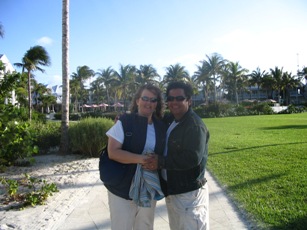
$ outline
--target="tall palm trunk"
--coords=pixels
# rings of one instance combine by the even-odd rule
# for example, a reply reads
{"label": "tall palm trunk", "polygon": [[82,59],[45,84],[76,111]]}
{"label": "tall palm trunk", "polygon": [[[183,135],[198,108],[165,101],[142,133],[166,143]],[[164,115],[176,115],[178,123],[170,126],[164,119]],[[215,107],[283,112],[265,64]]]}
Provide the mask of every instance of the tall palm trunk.
{"label": "tall palm trunk", "polygon": [[61,133],[60,154],[64,154],[68,153],[69,149],[69,138],[68,134],[69,122],[69,0],[63,0],[62,5],[62,112],[61,129]]}
{"label": "tall palm trunk", "polygon": [[216,105],[217,101],[217,96],[216,83],[216,75],[214,75],[214,102]]}
{"label": "tall palm trunk", "polygon": [[29,120],[30,122],[32,118],[32,102],[31,87],[31,73],[29,69],[28,71],[28,106],[29,118],[28,116]]}
{"label": "tall palm trunk", "polygon": [[108,87],[106,87],[107,95],[107,103],[110,104],[110,99]]}

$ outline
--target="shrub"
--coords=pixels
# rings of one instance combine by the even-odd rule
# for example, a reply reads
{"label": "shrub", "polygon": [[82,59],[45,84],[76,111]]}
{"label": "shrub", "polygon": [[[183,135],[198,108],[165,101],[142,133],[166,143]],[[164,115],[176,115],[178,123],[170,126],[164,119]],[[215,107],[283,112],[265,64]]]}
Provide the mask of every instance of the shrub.
{"label": "shrub", "polygon": [[[73,113],[69,114],[69,120],[72,121],[77,121],[81,119],[81,114],[79,113]],[[55,113],[54,115],[54,119],[57,120],[61,120],[62,118],[62,114],[60,113]]]}
{"label": "shrub", "polygon": [[51,122],[44,123],[40,122],[31,122],[31,129],[36,135],[36,144],[39,148],[39,152],[42,153],[47,153],[50,148],[54,148],[55,147],[60,146],[61,130],[61,123],[59,122],[55,122],[51,121]]}
{"label": "shrub", "polygon": [[35,144],[35,135],[30,129],[30,124],[26,122],[21,122],[13,121],[6,124],[4,128],[0,130],[0,164],[5,165],[10,165],[14,164],[18,160],[26,160],[31,159],[32,155],[38,153],[38,148]]}
{"label": "shrub", "polygon": [[196,113],[201,117],[203,118],[208,117],[206,118],[213,117],[222,117],[229,116],[229,114],[233,108],[234,107],[230,104],[220,103],[214,103],[216,104],[211,104],[203,106],[197,107],[194,109],[193,110],[197,109],[196,110]]}
{"label": "shrub", "polygon": [[205,116],[205,110],[204,106],[198,106],[193,108],[194,111],[199,117],[204,118]]}
{"label": "shrub", "polygon": [[290,104],[287,109],[280,112],[278,113],[281,114],[288,114],[297,113],[301,113],[306,111],[306,107],[302,106],[296,106],[292,104]]}
{"label": "shrub", "polygon": [[[112,120],[116,119],[114,118],[120,113],[116,112],[106,112],[98,111],[94,111],[92,112],[74,113],[70,114],[69,116],[69,120],[72,121],[78,121],[82,119],[91,117],[94,118],[108,118]],[[54,119],[57,120],[61,120],[61,113],[58,113],[54,114]]]}
{"label": "shrub", "polygon": [[72,123],[69,129],[69,137],[72,151],[87,155],[91,157],[98,157],[100,153],[104,146],[106,146],[107,140],[106,131],[114,124],[113,120],[105,118],[86,118],[76,123]]}
{"label": "shrub", "polygon": [[255,114],[263,115],[267,115],[274,114],[274,112],[272,108],[270,107],[268,103],[257,103],[252,106],[250,110],[254,112],[255,112]]}

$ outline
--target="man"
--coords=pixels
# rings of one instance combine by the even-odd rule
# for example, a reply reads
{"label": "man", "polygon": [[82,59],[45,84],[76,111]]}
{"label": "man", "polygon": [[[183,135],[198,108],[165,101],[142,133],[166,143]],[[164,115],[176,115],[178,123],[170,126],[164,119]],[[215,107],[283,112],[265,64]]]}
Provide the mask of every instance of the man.
{"label": "man", "polygon": [[[173,82],[168,85],[166,94],[167,98],[167,105],[172,115],[165,119],[168,126],[166,141],[167,145],[163,156],[156,156],[157,160],[153,162],[154,168],[161,169],[161,184],[165,193],[170,227],[173,230],[183,230],[192,229],[197,230],[204,229],[209,230],[209,198],[208,187],[205,177],[205,168],[208,156],[208,150],[209,132],[205,125],[199,116],[190,108],[193,91],[191,85],[181,82]],[[147,167],[153,167],[152,165]]]}

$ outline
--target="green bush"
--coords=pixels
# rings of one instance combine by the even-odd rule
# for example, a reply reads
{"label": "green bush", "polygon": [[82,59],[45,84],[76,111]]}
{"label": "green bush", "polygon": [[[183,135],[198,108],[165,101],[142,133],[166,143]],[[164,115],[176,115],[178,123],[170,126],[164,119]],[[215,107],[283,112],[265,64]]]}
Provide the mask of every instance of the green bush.
{"label": "green bush", "polygon": [[281,114],[286,114],[301,113],[307,111],[306,107],[302,106],[296,106],[292,104],[290,104],[287,109],[280,112],[278,113]]}
{"label": "green bush", "polygon": [[36,135],[36,144],[39,148],[39,152],[42,153],[47,153],[50,148],[54,148],[55,147],[60,146],[61,130],[61,123],[59,122],[51,121],[46,123],[38,122],[31,122],[31,129]]}
{"label": "green bush", "polygon": [[229,114],[233,114],[233,105],[229,104],[221,103],[214,103],[216,104],[212,104],[201,106],[199,106],[192,109],[199,115],[199,116],[203,118],[216,117],[222,117],[229,116]]}
{"label": "green bush", "polygon": [[23,122],[11,121],[4,126],[0,131],[0,164],[5,165],[10,165],[14,164],[18,160],[27,160],[32,158],[32,155],[38,153],[38,148],[35,144],[36,139],[35,138],[35,134],[31,131],[29,122]]}
{"label": "green bush", "polygon": [[254,104],[250,110],[254,112],[254,114],[265,115],[275,114],[274,113],[274,112],[270,105],[267,103],[256,103],[258,104]]}
{"label": "green bush", "polygon": [[[94,118],[108,118],[112,120],[116,119],[115,118],[118,114],[118,112],[108,112],[96,111],[91,111],[93,112],[74,113],[73,113],[69,115],[69,120],[72,121],[78,121],[87,118],[91,117]],[[58,113],[54,114],[54,119],[57,120],[61,120],[61,113]]]}
{"label": "green bush", "polygon": [[72,152],[76,152],[92,157],[98,157],[101,151],[106,144],[107,140],[106,131],[114,124],[113,120],[105,118],[86,118],[78,122],[71,124],[69,130],[69,136],[71,148]]}
{"label": "green bush", "polygon": [[[79,113],[73,113],[69,114],[69,120],[72,121],[77,121],[81,119],[81,114]],[[62,113],[55,113],[54,115],[54,119],[57,120],[61,120],[62,118]]]}
{"label": "green bush", "polygon": [[243,103],[238,105],[234,104],[221,103],[217,103],[215,104],[211,104],[204,106],[199,106],[192,109],[201,117],[204,118],[225,117],[237,116],[258,115],[267,115],[272,114],[274,113],[271,107],[266,103],[248,103],[250,104]]}

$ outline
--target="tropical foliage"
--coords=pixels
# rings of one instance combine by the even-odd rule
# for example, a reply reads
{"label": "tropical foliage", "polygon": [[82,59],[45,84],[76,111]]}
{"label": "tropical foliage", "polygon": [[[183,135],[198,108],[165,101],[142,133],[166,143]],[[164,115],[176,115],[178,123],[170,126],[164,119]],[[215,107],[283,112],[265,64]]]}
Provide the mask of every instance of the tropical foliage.
{"label": "tropical foliage", "polygon": [[22,74],[27,72],[28,82],[28,103],[29,115],[29,119],[31,122],[32,114],[32,103],[31,88],[31,84],[32,72],[36,70],[38,70],[42,72],[45,70],[40,67],[43,66],[49,66],[50,64],[50,58],[47,52],[44,47],[40,46],[34,46],[29,49],[25,54],[23,58],[21,63],[15,63],[16,66],[22,68]]}
{"label": "tropical foliage", "polygon": [[[76,113],[84,111],[84,104],[100,104],[115,105],[119,102],[125,107],[121,110],[128,110],[129,105],[134,93],[139,86],[146,83],[157,84],[164,92],[168,83],[175,81],[183,81],[188,82],[193,86],[195,95],[198,95],[198,103],[193,102],[193,106],[201,104],[208,105],[212,103],[216,104],[227,101],[237,105],[250,94],[249,99],[259,100],[270,99],[280,102],[284,105],[293,104],[293,90],[299,92],[303,96],[306,86],[300,81],[307,76],[305,67],[295,75],[288,72],[284,72],[282,68],[277,67],[271,68],[268,72],[259,68],[250,72],[249,70],[241,66],[239,62],[234,62],[226,60],[218,53],[204,56],[207,57],[200,61],[195,72],[191,76],[185,67],[179,63],[168,66],[164,75],[160,76],[154,66],[150,65],[140,65],[139,67],[132,65],[124,65],[120,64],[118,70],[114,69],[110,66],[104,69],[102,68],[96,72],[86,65],[78,66],[75,72],[68,76],[69,81],[66,85],[71,105],[69,113]],[[43,71],[38,65],[43,63],[39,61],[32,62],[38,64],[34,67],[30,62],[26,62],[30,52],[29,50],[23,59],[23,63],[15,64],[22,67],[27,74],[20,78],[20,87],[15,89],[20,104],[29,107],[29,93],[25,89],[30,77],[32,106],[36,111],[43,112],[48,112],[48,108],[56,102],[50,95],[50,91],[44,89],[44,85],[37,83],[33,77],[32,71],[37,69]],[[117,110],[116,107],[108,107],[108,110]],[[39,57],[31,59],[38,60],[42,56],[36,55]],[[39,53],[45,54],[40,48]],[[28,67],[29,71],[24,68]],[[253,93],[257,91],[257,95]]]}

